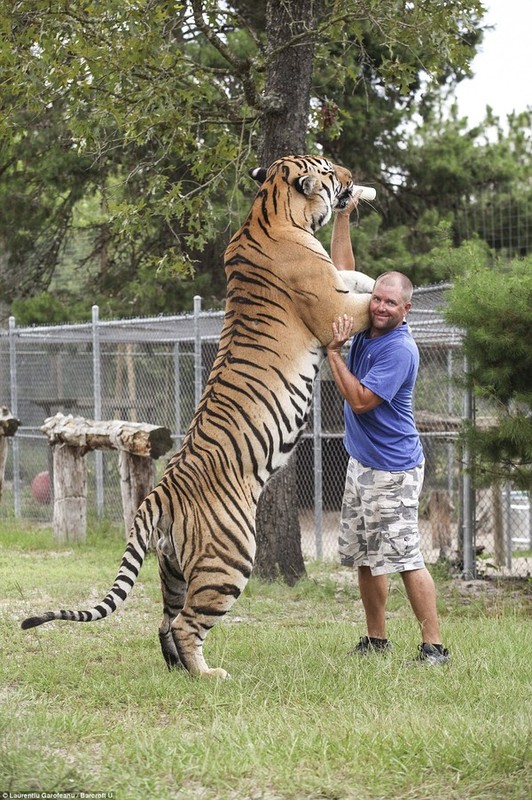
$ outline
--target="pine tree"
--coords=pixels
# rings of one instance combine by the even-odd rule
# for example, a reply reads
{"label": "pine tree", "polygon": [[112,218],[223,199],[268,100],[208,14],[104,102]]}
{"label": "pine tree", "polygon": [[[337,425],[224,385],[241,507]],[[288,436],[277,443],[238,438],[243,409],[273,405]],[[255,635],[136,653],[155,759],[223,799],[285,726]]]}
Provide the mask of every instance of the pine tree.
{"label": "pine tree", "polygon": [[520,259],[495,269],[483,268],[468,271],[456,280],[451,293],[448,314],[449,321],[464,328],[464,347],[469,363],[468,379],[476,397],[479,410],[476,424],[464,431],[472,452],[476,475],[484,482],[510,480],[515,486],[527,490],[532,490],[532,338],[530,334],[530,309],[532,305],[532,258]]}

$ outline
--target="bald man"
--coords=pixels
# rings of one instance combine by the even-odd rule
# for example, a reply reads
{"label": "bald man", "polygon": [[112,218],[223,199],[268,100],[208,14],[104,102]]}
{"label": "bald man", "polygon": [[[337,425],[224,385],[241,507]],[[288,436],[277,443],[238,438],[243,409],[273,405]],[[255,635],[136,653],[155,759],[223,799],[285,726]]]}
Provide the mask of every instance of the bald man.
{"label": "bald man", "polygon": [[[441,641],[434,582],[420,551],[418,528],[418,507],[424,472],[424,456],[413,413],[412,400],[419,362],[419,352],[406,321],[411,306],[413,287],[408,277],[399,272],[386,272],[376,280],[370,303],[370,329],[354,336],[346,362],[341,350],[350,337],[351,319],[340,316],[333,324],[331,341],[327,349],[328,358],[334,380],[344,400],[345,447],[349,456],[341,516],[339,547],[341,564],[357,568],[359,586],[366,619],[367,635],[361,637],[353,652],[360,655],[389,652],[392,643],[387,639],[385,615],[388,592],[388,574],[400,573],[408,599],[421,629],[421,643],[415,660],[432,666],[448,663],[450,656]],[[356,268],[349,235],[349,214],[356,206],[356,197],[349,207],[335,218],[331,247],[331,255],[338,269]]]}

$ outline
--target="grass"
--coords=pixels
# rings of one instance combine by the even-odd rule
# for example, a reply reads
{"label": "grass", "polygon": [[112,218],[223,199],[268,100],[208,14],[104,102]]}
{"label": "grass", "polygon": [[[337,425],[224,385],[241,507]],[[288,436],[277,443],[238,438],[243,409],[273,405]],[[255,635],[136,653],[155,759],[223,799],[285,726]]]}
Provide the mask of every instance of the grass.
{"label": "grass", "polygon": [[390,657],[363,660],[345,655],[363,632],[363,614],[356,587],[348,573],[332,566],[308,564],[309,577],[292,589],[280,584],[265,585],[252,580],[230,615],[210,632],[205,648],[208,663],[230,670],[232,681],[197,680],[165,669],[157,641],[160,602],[155,558],[149,557],[127,606],[109,619],[93,625],[56,623],[31,631],[20,631],[19,621],[31,613],[60,607],[80,608],[103,596],[113,581],[124,543],[119,529],[91,531],[84,545],[57,547],[49,530],[24,530],[11,523],[0,531],[0,573],[3,577],[0,604],[0,792],[113,792],[116,799],[158,798],[184,800],[441,800],[498,798],[516,800],[528,799],[532,776],[530,752],[531,643],[528,585],[452,581],[437,575],[442,626],[454,661],[443,669],[404,665],[414,653],[419,639],[399,581],[393,581],[389,607],[389,625],[395,648]]}

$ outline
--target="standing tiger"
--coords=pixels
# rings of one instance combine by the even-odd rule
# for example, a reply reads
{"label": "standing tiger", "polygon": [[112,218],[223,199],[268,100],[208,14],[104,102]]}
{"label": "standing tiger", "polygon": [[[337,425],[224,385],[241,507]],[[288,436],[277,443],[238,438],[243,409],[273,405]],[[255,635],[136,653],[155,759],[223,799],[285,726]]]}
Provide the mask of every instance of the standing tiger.
{"label": "standing tiger", "polygon": [[314,233],[331,218],[332,212],[345,206],[355,191],[350,171],[318,156],[293,156],[277,160],[266,170],[257,168],[250,173],[261,185],[247,218],[230,242],[225,253],[227,292],[225,315],[217,356],[201,400],[179,452],[172,457],[159,484],[147,496],[137,511],[115,582],[105,598],[88,611],[53,611],[22,621],[24,630],[52,620],[88,622],[105,618],[124,602],[134,585],[150,544],[160,537],[156,545],[164,608],[159,634],[163,656],[169,668],[183,667],[193,675],[228,676],[222,668],[209,668],[203,656],[203,642],[209,630],[228,611],[243,590],[251,574],[255,555],[255,521],[258,499],[266,482],[287,460],[305,426],[311,404],[313,385],[331,335],[333,319],[344,313],[354,318],[353,332],[367,327],[369,299],[374,281],[358,272],[338,272]]}

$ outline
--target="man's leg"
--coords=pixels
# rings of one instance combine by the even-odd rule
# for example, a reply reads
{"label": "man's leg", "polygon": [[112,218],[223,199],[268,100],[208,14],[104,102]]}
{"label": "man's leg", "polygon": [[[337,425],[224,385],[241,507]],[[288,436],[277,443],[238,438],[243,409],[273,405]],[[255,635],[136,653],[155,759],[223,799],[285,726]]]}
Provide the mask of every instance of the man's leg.
{"label": "man's leg", "polygon": [[369,567],[362,566],[358,568],[358,580],[360,593],[365,612],[368,636],[372,638],[382,639],[386,639],[386,632],[385,613],[388,594],[388,579],[386,575],[373,576]]}
{"label": "man's leg", "polygon": [[403,581],[410,604],[421,628],[423,642],[434,644],[441,644],[439,625],[436,602],[436,589],[431,575],[427,568],[405,571],[400,573]]}

